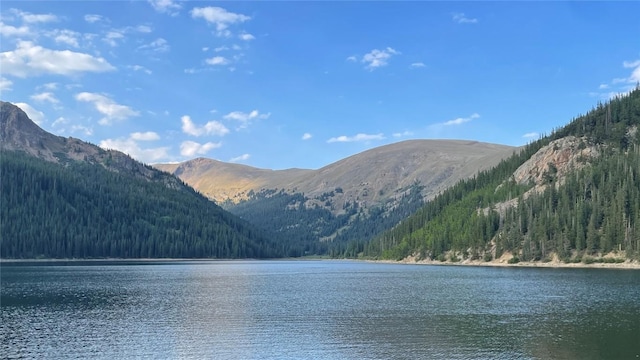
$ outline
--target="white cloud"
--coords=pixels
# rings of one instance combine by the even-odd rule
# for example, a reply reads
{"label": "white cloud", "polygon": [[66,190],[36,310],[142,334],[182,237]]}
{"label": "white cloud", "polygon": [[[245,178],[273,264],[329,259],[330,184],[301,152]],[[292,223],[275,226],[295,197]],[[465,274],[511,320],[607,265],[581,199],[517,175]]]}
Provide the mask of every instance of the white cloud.
{"label": "white cloud", "polygon": [[347,57],[347,59],[345,60],[352,62],[357,62],[357,57],[354,55]]}
{"label": "white cloud", "polygon": [[182,127],[183,132],[189,135],[195,136],[212,135],[223,136],[230,132],[228,128],[227,128],[221,123],[215,120],[207,122],[204,126],[199,127],[195,125],[189,116],[185,115],[181,117]]}
{"label": "white cloud", "polygon": [[203,155],[213,149],[221,147],[222,145],[221,143],[217,143],[209,142],[202,144],[192,141],[184,141],[180,146],[180,152],[182,156],[189,157],[196,155]]}
{"label": "white cloud", "polygon": [[476,113],[475,113],[470,116],[465,118],[458,118],[444,122],[444,123],[441,124],[445,126],[460,125],[464,123],[469,122],[480,117],[480,115]]}
{"label": "white cloud", "polygon": [[386,49],[381,50],[375,49],[368,53],[364,55],[361,62],[368,64],[364,67],[372,71],[377,68],[382,67],[387,65],[390,58],[395,55],[400,54],[400,53],[391,47],[387,47]]}
{"label": "white cloud", "polygon": [[22,78],[44,74],[52,74],[69,76],[85,72],[103,72],[116,70],[116,69],[103,58],[97,58],[87,54],[65,50],[61,51],[48,49],[35,45],[31,42],[27,41],[20,41],[14,51],[8,51],[0,53],[0,62],[4,74],[11,75]]}
{"label": "white cloud", "polygon": [[161,38],[157,38],[157,39],[148,44],[143,45],[138,48],[141,49],[148,49],[157,52],[166,52],[170,50],[170,47],[165,39]]}
{"label": "white cloud", "polygon": [[466,23],[473,24],[477,23],[479,19],[466,17],[467,16],[463,13],[453,13],[452,16],[452,20],[457,23],[462,24]]}
{"label": "white cloud", "polygon": [[224,116],[224,119],[237,121],[241,123],[240,129],[248,127],[252,122],[253,120],[257,120],[266,119],[270,117],[271,113],[264,114],[260,114],[258,110],[254,110],[249,113],[245,113],[240,111],[235,111],[228,114]]}
{"label": "white cloud", "polygon": [[125,120],[131,117],[138,116],[140,112],[133,110],[127,106],[118,104],[108,97],[101,94],[85,92],[75,95],[76,100],[86,102],[92,103],[97,111],[106,116],[98,121],[100,125],[111,125],[115,121]]}
{"label": "white cloud", "polygon": [[304,133],[302,137],[302,140],[308,140],[312,138],[312,134],[308,133]]}
{"label": "white cloud", "polygon": [[415,62],[411,64],[411,67],[414,68],[421,68],[427,66],[422,62]]}
{"label": "white cloud", "polygon": [[144,163],[151,163],[166,160],[169,156],[168,152],[170,147],[162,147],[145,149],[141,148],[133,137],[129,136],[128,138],[108,139],[102,140],[99,144],[99,146],[105,149],[112,149],[117,150],[129,155],[135,159]]}
{"label": "white cloud", "polygon": [[[82,125],[72,125],[71,128],[71,132],[73,133],[78,132],[82,132],[84,135],[89,136],[93,135],[93,129]],[[55,121],[58,122],[58,120],[63,118],[59,118],[59,119]]]}
{"label": "white cloud", "polygon": [[57,29],[46,34],[50,37],[53,38],[56,43],[60,43],[72,46],[77,48],[79,45],[78,39],[81,37],[81,34],[70,30],[65,29],[61,30]]}
{"label": "white cloud", "polygon": [[0,92],[9,91],[13,90],[12,89],[13,82],[3,77],[0,77]]}
{"label": "white cloud", "polygon": [[239,37],[242,40],[247,41],[254,40],[255,38],[252,34],[246,33],[242,33],[244,34],[240,34]]}
{"label": "white cloud", "polygon": [[219,36],[227,36],[231,34],[226,29],[231,25],[244,22],[250,20],[251,17],[241,14],[231,12],[219,7],[206,7],[202,8],[194,8],[191,12],[193,19],[202,18],[208,22],[215,25]]}
{"label": "white cloud", "polygon": [[600,84],[599,87],[599,89],[608,89],[609,87],[609,85],[605,84]]}
{"label": "white cloud", "polygon": [[89,23],[93,23],[101,21],[104,21],[105,19],[103,16],[95,14],[87,14],[84,16],[84,20]]}
{"label": "white cloud", "polygon": [[60,102],[59,101],[52,92],[43,92],[43,93],[35,94],[31,96],[31,100],[32,99],[37,102],[48,102],[52,104],[57,104]]}
{"label": "white cloud", "polygon": [[29,118],[37,124],[40,125],[45,121],[45,117],[44,113],[34,108],[30,105],[26,103],[19,102],[14,104],[17,106],[25,112]]}
{"label": "white cloud", "polygon": [[134,71],[142,71],[146,73],[147,74],[152,74],[152,71],[143,66],[139,65],[130,65],[132,66],[128,66],[128,68],[133,70]]}
{"label": "white cloud", "polygon": [[622,65],[626,68],[633,68],[633,69],[632,73],[628,79],[629,84],[630,83],[636,83],[640,82],[640,58],[639,60],[631,61],[624,61]]}
{"label": "white cloud", "polygon": [[225,65],[229,63],[229,60],[224,57],[220,56],[216,56],[205,60],[206,63],[210,65]]}
{"label": "white cloud", "polygon": [[46,83],[40,86],[38,86],[38,89],[55,90],[57,90],[58,86],[58,84],[53,82],[49,83]]}
{"label": "white cloud", "polygon": [[640,58],[639,60],[631,61],[624,61],[623,63],[623,67],[628,68],[634,68],[640,66]]}
{"label": "white cloud", "polygon": [[0,22],[0,35],[3,36],[7,37],[16,36],[25,36],[30,34],[30,30],[29,27],[25,26],[15,27],[11,25],[4,24],[3,22]]}
{"label": "white cloud", "polygon": [[142,33],[150,33],[152,32],[152,28],[150,26],[144,25],[140,25],[136,27],[135,30]]}
{"label": "white cloud", "polygon": [[118,30],[112,30],[108,32],[107,33],[103,39],[103,41],[110,45],[110,46],[114,47],[118,46],[118,41],[124,39],[125,37],[123,32]]}
{"label": "white cloud", "polygon": [[539,133],[535,132],[530,132],[528,133],[524,133],[526,134],[522,135],[523,138],[527,138],[532,139],[537,138],[539,137]]}
{"label": "white cloud", "polygon": [[155,10],[160,13],[166,13],[172,16],[176,16],[179,12],[182,6],[172,0],[150,0],[148,1]]}
{"label": "white cloud", "polygon": [[245,161],[249,159],[250,158],[250,154],[245,154],[229,159],[229,162],[234,163]]}
{"label": "white cloud", "polygon": [[412,136],[413,134],[413,133],[409,131],[405,131],[401,133],[396,133],[392,134],[392,136],[397,138],[401,137]]}
{"label": "white cloud", "polygon": [[375,140],[379,140],[386,139],[382,133],[378,134],[366,134],[360,133],[352,137],[344,136],[334,137],[327,140],[328,143],[341,142],[363,142]]}
{"label": "white cloud", "polygon": [[130,138],[137,141],[152,141],[159,140],[160,136],[155,132],[151,131],[146,131],[148,132],[135,132],[130,134]]}
{"label": "white cloud", "polygon": [[15,9],[10,10],[21,18],[23,22],[28,23],[39,23],[54,22],[59,20],[55,15],[51,14],[34,14],[22,11]]}

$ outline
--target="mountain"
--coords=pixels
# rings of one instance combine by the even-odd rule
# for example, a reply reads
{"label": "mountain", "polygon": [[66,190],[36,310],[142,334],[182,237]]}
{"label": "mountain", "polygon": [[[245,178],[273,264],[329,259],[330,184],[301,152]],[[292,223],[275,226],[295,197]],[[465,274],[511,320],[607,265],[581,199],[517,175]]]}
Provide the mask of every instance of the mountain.
{"label": "mountain", "polygon": [[203,257],[221,258],[272,257],[283,256],[276,244],[248,223],[225,211],[171,175],[140,163],[117,151],[103,149],[77,139],[59,137],[46,132],[33,123],[21,109],[7,102],[0,102],[0,202],[1,237],[0,252],[3,258],[156,258],[167,257],[186,258]]}
{"label": "mountain", "polygon": [[288,244],[285,251],[291,256],[328,253],[337,254],[346,250],[341,247],[350,240],[366,241],[395,224],[415,211],[427,200],[462,179],[469,178],[479,171],[491,168],[517,150],[513,147],[469,141],[453,140],[411,140],[379,147],[354,155],[317,170],[294,169],[282,170],[269,170],[199,158],[178,164],[158,164],[153,166],[174,174],[206,196],[217,201],[226,209],[266,230],[269,235]]}
{"label": "mountain", "polygon": [[640,258],[640,114],[640,86],[628,94],[598,105],[586,114],[576,118],[550,135],[530,144],[491,170],[483,171],[473,178],[462,181],[445,191],[393,228],[365,244],[354,244],[365,256],[395,259],[412,258],[451,261],[482,259],[489,261],[546,261],[557,260],[567,262],[621,261]]}
{"label": "mountain", "polygon": [[410,140],[375,148],[346,158],[317,170],[294,169],[282,170],[270,170],[200,158],[177,164],[155,164],[154,167],[172,173],[208,197],[221,203],[226,202],[237,203],[248,198],[250,192],[257,192],[267,189],[282,189],[289,193],[301,193],[311,198],[332,192],[337,188],[342,190],[340,198],[333,206],[339,210],[347,201],[357,201],[362,207],[376,205],[396,196],[417,182],[424,186],[423,191],[425,198],[429,198],[460,180],[471,176],[481,170],[489,168],[513,153],[516,149],[508,146],[461,140]]}

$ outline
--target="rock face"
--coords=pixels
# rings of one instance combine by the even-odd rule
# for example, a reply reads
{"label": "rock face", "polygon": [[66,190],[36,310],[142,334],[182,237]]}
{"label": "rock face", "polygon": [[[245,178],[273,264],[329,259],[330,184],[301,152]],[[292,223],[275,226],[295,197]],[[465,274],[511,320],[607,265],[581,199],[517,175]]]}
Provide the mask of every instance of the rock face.
{"label": "rock face", "polygon": [[65,138],[51,134],[42,129],[30,119],[19,107],[7,102],[0,102],[0,150],[23,151],[35,157],[51,162],[58,163],[63,165],[70,161],[83,161],[88,163],[101,165],[111,171],[128,173],[134,176],[150,180],[162,180],[168,187],[179,188],[179,181],[173,177],[162,173],[155,169],[138,162],[127,155],[118,151],[103,149],[93,144],[74,138]]}
{"label": "rock face", "polygon": [[234,164],[230,164],[208,159],[196,159],[179,164],[158,164],[153,166],[173,173],[208,197],[220,202],[228,201],[237,202],[246,198],[251,191],[257,192],[264,189],[277,189],[292,193],[302,193],[311,199],[306,206],[324,205],[326,194],[331,194],[333,211],[339,213],[346,202],[366,207],[391,199],[400,197],[416,183],[424,186],[423,195],[429,199],[461,179],[471,177],[479,171],[491,168],[518,149],[513,147],[471,141],[449,140],[410,140],[371,149],[344,159],[317,170],[293,169],[275,171]]}
{"label": "rock face", "polygon": [[514,177],[515,181],[521,184],[525,184],[532,183],[538,186],[545,184],[548,177],[553,176],[561,182],[569,172],[580,168],[590,159],[598,156],[599,154],[596,148],[592,146],[588,146],[586,140],[570,136],[553,141],[538,151],[514,172]]}

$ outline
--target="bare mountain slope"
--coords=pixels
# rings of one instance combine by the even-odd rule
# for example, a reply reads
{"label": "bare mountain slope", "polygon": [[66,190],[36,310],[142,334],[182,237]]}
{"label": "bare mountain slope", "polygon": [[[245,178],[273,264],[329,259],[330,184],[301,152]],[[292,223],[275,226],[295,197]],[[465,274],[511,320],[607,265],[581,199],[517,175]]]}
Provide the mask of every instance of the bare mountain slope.
{"label": "bare mountain slope", "polygon": [[345,202],[355,202],[366,207],[379,203],[402,194],[413,184],[418,183],[424,186],[423,195],[428,199],[460,180],[472,176],[479,171],[493,167],[501,160],[511,155],[517,148],[507,146],[460,140],[411,140],[379,147],[351,156],[317,170],[292,169],[275,171],[199,158],[179,164],[158,164],[153,166],[173,173],[205,195],[219,202],[230,200],[234,202],[244,199],[251,190],[256,191],[263,189],[279,189],[291,193],[304,193],[308,198],[320,197],[324,194],[334,192],[332,208],[340,210]]}
{"label": "bare mountain slope", "polygon": [[177,188],[181,187],[180,181],[167,174],[163,174],[150,166],[142,164],[125,154],[115,150],[105,150],[93,144],[71,137],[67,138],[51,134],[42,129],[29,118],[25,112],[18,107],[8,102],[0,101],[0,150],[21,151],[43,160],[64,165],[66,163],[73,160],[86,162],[92,164],[98,164],[111,171],[123,173],[148,180],[161,181],[168,187]]}

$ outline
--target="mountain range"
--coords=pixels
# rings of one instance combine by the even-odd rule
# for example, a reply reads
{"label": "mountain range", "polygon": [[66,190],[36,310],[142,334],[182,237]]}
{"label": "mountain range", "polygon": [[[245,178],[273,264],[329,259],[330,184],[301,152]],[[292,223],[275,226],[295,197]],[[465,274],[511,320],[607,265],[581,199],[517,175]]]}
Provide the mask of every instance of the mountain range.
{"label": "mountain range", "polygon": [[521,148],[459,140],[411,140],[371,149],[318,169],[269,170],[199,158],[177,164],[145,165],[118,151],[103,149],[78,139],[55,136],[39,128],[16,105],[0,102],[0,172],[2,237],[1,252],[3,258],[172,257],[242,258],[318,255],[396,259],[423,259],[455,262],[464,259],[508,262],[561,260],[567,262],[619,261],[640,257],[640,87],[625,95],[610,99],[545,136]]}

